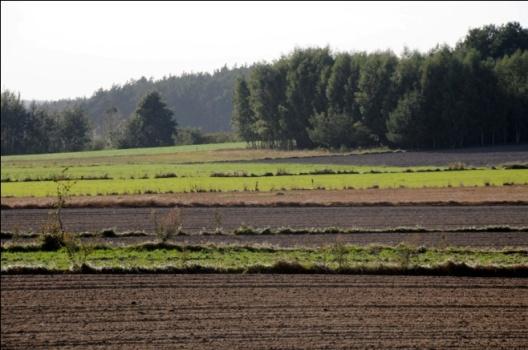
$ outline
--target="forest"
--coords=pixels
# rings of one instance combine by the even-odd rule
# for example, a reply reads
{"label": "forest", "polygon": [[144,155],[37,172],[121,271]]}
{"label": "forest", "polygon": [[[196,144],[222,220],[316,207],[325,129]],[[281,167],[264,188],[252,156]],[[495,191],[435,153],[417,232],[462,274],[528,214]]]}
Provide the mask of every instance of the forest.
{"label": "forest", "polygon": [[[239,137],[253,147],[286,149],[367,147],[382,145],[406,148],[448,148],[528,142],[528,30],[515,21],[500,26],[490,25],[472,29],[453,47],[438,45],[425,53],[406,49],[400,56],[389,50],[373,52],[334,52],[329,48],[298,48],[274,61],[229,69],[225,67],[212,73],[185,74],[156,80],[143,78],[107,90],[99,89],[92,97],[41,103],[23,101],[19,95],[9,90],[3,91],[1,97],[1,154],[43,153],[108,148],[123,148],[231,140],[229,136],[206,138],[202,132],[235,131]],[[152,93],[161,119],[173,119],[156,121],[157,111],[151,111],[141,116],[142,106]],[[143,121],[156,125],[171,125],[172,135],[168,136],[166,127],[159,130],[163,137],[152,133],[151,127],[143,125]],[[151,136],[142,135],[142,130],[150,130]]]}
{"label": "forest", "polygon": [[247,78],[239,78],[235,84],[233,123],[242,138],[255,146],[286,149],[324,147],[332,148],[386,145],[409,148],[450,148],[527,142],[528,135],[528,30],[514,22],[500,26],[490,25],[470,30],[466,37],[454,47],[438,46],[426,53],[407,50],[399,57],[390,51],[342,53],[334,53],[328,48],[297,49],[273,62],[256,65]]}

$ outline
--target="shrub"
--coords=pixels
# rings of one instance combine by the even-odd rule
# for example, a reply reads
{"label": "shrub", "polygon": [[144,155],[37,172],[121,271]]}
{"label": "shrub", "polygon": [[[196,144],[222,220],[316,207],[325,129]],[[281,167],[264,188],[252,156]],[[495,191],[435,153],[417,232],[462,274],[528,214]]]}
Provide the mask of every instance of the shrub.
{"label": "shrub", "polygon": [[448,170],[455,171],[462,170],[466,169],[466,165],[462,162],[453,162],[455,163],[450,163],[448,166]]}
{"label": "shrub", "polygon": [[182,228],[182,217],[180,208],[172,208],[167,213],[160,217],[157,212],[154,210],[151,215],[154,223],[155,231],[158,241],[162,243],[166,243],[170,237],[181,232]]}
{"label": "shrub", "polygon": [[66,251],[69,260],[74,271],[80,271],[86,264],[87,258],[93,252],[93,247],[82,243],[81,240],[70,233],[64,233],[63,240],[62,244]]}
{"label": "shrub", "polygon": [[174,178],[178,177],[176,173],[172,172],[168,172],[170,173],[164,173],[156,174],[155,173],[154,178]]}

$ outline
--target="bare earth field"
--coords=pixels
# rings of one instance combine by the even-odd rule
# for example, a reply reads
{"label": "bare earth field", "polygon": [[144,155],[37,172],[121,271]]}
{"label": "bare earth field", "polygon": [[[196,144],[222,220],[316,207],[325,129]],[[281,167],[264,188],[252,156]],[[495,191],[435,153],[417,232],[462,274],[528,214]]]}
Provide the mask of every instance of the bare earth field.
{"label": "bare earth field", "polygon": [[[503,225],[518,226],[528,226],[527,206],[498,206],[401,206],[349,207],[265,207],[181,208],[181,214],[184,232],[198,232],[204,229],[212,231],[216,228],[215,213],[219,215],[221,227],[226,231],[231,231],[243,224],[259,227],[323,228],[332,226],[346,228],[356,227],[369,228],[409,227],[418,225],[427,228],[441,229],[471,226]],[[155,226],[151,211],[156,210],[161,215],[169,209],[163,208],[68,208],[63,210],[63,219],[66,230],[77,232],[98,231],[112,227],[117,233],[131,230],[153,232]],[[38,232],[48,219],[49,209],[10,209],[1,211],[1,231]]]}
{"label": "bare earth field", "polygon": [[385,153],[377,153],[325,156],[290,158],[264,160],[264,162],[281,163],[301,163],[324,164],[349,165],[404,166],[445,166],[457,162],[461,162],[469,166],[491,166],[508,163],[524,163],[528,162],[528,145],[520,145],[518,146],[503,146],[497,147],[471,148],[452,150],[428,151],[416,151]]}
{"label": "bare earth field", "polygon": [[488,278],[318,275],[40,275],[36,276],[13,275],[1,277],[1,349],[34,349],[38,348],[99,349],[111,348],[130,349],[295,349],[407,348],[520,349],[528,344],[528,279]]}
{"label": "bare earth field", "polygon": [[[91,207],[172,206],[234,206],[238,205],[253,206],[271,206],[294,205],[300,206],[321,205],[367,205],[384,204],[403,205],[437,203],[475,204],[508,203],[528,203],[528,186],[504,186],[500,187],[419,188],[377,189],[333,190],[298,190],[282,192],[218,192],[142,195],[102,196],[75,196],[68,199],[67,206],[72,207]],[[21,197],[11,198],[1,197],[2,208],[51,208],[56,201],[54,197]]]}

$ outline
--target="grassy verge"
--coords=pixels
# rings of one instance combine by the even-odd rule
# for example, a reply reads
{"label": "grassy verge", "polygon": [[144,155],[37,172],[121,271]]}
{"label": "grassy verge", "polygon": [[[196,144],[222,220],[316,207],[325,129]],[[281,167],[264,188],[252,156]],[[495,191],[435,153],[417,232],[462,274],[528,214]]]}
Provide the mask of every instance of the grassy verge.
{"label": "grassy verge", "polygon": [[365,247],[337,244],[333,247],[313,249],[283,249],[259,247],[233,246],[187,246],[157,243],[147,243],[141,245],[125,247],[116,247],[102,246],[94,247],[84,261],[77,268],[73,268],[71,257],[64,247],[56,251],[14,251],[10,249],[4,249],[1,255],[2,273],[15,273],[34,272],[38,273],[87,272],[227,272],[235,273],[250,272],[263,272],[342,273],[450,274],[470,274],[528,276],[528,251],[524,249],[496,250],[490,249],[447,248],[443,249],[405,246],[401,245],[394,247],[373,245]]}

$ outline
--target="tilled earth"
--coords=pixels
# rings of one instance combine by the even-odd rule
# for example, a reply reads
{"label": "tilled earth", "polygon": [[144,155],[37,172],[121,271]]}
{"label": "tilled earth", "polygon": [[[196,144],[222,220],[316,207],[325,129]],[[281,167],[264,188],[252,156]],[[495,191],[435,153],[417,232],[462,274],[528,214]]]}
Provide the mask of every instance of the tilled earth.
{"label": "tilled earth", "polygon": [[1,280],[1,349],[34,349],[39,348],[98,349],[109,348],[132,349],[298,349],[405,348],[522,349],[528,344],[528,279],[487,278],[318,275],[2,275]]}
{"label": "tilled earth", "polygon": [[[428,228],[443,229],[470,226],[501,225],[520,226],[528,226],[528,206],[498,206],[420,206],[332,207],[235,207],[213,208],[181,208],[181,217],[183,230],[189,232],[198,232],[204,229],[211,231],[218,226],[229,232],[244,224],[259,228],[266,227],[317,228],[333,226],[347,228],[353,227],[370,228],[410,227],[417,225]],[[134,230],[153,232],[155,223],[152,213],[155,211],[160,217],[170,209],[162,208],[63,208],[63,219],[66,230],[78,232],[95,231],[111,228],[119,232]],[[50,209],[9,209],[1,211],[1,231],[39,232],[46,223],[50,214]]]}
{"label": "tilled earth", "polygon": [[528,162],[528,145],[521,145],[517,146],[502,146],[496,147],[470,148],[451,150],[427,151],[416,151],[389,153],[358,154],[339,156],[326,156],[287,158],[267,160],[261,161],[268,163],[300,163],[323,164],[351,165],[394,166],[446,166],[450,164],[460,162],[472,166],[491,166],[508,163],[524,163]]}

